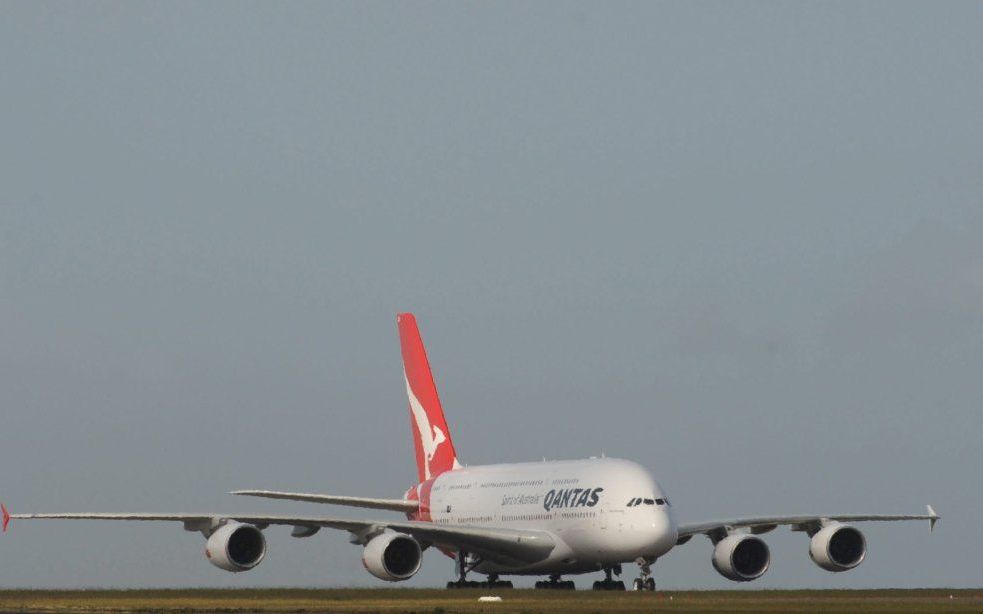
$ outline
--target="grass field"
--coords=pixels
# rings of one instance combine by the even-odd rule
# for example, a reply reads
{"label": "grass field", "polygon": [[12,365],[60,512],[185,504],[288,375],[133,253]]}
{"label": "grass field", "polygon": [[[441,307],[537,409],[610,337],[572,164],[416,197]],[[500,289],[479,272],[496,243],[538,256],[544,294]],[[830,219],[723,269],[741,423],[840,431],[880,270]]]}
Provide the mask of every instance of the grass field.
{"label": "grass field", "polygon": [[[269,612],[405,612],[428,613],[483,612],[561,613],[651,612],[983,612],[983,590],[950,590],[946,589],[818,591],[806,590],[776,591],[674,591],[651,593],[620,593],[585,591],[505,590],[338,589],[178,590],[91,590],[81,591],[13,590],[0,591],[0,611],[7,612]],[[478,603],[478,596],[499,594],[504,601],[496,603]]]}

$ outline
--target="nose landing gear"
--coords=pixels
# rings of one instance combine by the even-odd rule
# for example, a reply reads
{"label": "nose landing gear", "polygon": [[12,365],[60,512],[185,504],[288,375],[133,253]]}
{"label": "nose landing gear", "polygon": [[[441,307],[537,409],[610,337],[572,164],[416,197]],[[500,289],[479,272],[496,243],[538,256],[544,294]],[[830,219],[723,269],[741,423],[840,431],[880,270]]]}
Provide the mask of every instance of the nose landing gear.
{"label": "nose landing gear", "polygon": [[640,568],[640,577],[633,579],[633,590],[638,591],[649,591],[654,592],[656,587],[655,581],[651,574],[651,564],[655,562],[644,558],[639,558],[636,562]]}

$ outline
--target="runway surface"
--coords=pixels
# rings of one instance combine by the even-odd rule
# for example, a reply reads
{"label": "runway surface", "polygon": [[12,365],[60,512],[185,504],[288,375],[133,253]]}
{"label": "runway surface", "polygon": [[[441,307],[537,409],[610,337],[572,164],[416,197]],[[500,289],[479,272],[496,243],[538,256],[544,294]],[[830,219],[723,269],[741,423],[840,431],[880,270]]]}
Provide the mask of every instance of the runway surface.
{"label": "runway surface", "polygon": [[[218,612],[310,612],[387,612],[446,613],[463,612],[584,613],[607,612],[902,612],[983,612],[983,589],[959,590],[946,589],[834,591],[793,590],[789,591],[670,591],[653,593],[527,590],[331,589],[270,589],[238,590],[175,589],[171,590],[88,590],[84,591],[0,590],[0,611],[37,612]],[[478,602],[480,596],[500,595],[502,602]]]}

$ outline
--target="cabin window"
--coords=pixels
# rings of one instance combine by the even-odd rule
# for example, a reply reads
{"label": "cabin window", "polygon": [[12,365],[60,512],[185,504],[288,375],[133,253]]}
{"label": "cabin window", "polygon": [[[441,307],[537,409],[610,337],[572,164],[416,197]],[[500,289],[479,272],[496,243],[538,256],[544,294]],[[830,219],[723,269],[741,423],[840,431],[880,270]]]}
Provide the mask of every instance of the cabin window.
{"label": "cabin window", "polygon": [[661,506],[666,504],[666,500],[662,498],[658,498],[654,500],[656,504]]}
{"label": "cabin window", "polygon": [[643,502],[646,505],[654,505],[655,503],[656,502],[652,499],[644,499]]}

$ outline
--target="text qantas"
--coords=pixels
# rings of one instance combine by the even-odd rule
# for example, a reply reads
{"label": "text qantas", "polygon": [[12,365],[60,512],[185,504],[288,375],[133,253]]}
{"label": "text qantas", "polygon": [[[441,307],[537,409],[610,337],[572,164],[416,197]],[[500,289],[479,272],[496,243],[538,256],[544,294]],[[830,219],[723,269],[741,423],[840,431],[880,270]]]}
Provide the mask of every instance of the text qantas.
{"label": "text qantas", "polygon": [[542,504],[546,511],[557,508],[592,507],[597,505],[604,488],[598,487],[596,488],[586,488],[556,489],[550,490],[543,495],[507,495],[503,496],[501,504],[503,506]]}
{"label": "text qantas", "polygon": [[543,499],[543,506],[546,511],[556,508],[589,507],[595,507],[599,501],[600,494],[604,489],[600,487],[583,489],[584,488],[551,490],[546,493]]}

